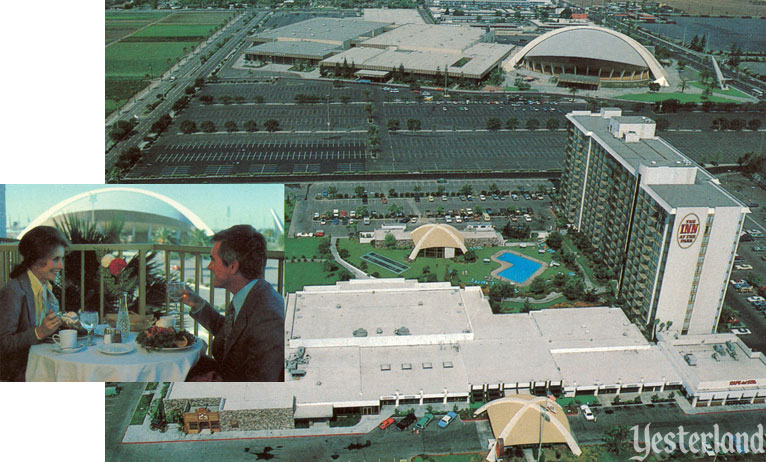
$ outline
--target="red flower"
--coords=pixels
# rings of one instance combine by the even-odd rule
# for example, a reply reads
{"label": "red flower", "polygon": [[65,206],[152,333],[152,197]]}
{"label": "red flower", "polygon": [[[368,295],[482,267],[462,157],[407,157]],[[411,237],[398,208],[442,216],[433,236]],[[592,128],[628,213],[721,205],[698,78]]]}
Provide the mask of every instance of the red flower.
{"label": "red flower", "polygon": [[109,265],[108,269],[111,274],[118,277],[127,266],[127,264],[125,260],[121,258],[115,258]]}

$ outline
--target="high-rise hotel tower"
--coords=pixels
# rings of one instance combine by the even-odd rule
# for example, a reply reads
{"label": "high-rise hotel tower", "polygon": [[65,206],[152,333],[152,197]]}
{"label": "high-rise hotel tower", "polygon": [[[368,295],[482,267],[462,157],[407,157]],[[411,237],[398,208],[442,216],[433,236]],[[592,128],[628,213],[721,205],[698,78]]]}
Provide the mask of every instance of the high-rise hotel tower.
{"label": "high-rise hotel tower", "polygon": [[576,111],[566,115],[569,122],[565,164],[562,176],[560,210],[574,227],[589,236],[606,264],[615,269],[618,280],[618,299],[624,308],[647,326],[662,323],[683,334],[707,334],[715,331],[722,308],[728,281],[745,217],[749,211],[746,206],[721,187],[719,181],[661,138],[655,137],[655,122],[645,117],[623,116],[620,109],[603,109],[598,113]]}

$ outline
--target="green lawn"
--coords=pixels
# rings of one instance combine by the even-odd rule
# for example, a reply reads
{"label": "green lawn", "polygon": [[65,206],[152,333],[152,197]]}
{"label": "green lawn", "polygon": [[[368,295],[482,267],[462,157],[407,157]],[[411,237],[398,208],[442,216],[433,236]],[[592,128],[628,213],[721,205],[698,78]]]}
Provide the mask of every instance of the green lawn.
{"label": "green lawn", "polygon": [[557,404],[564,408],[569,405],[570,402],[574,401],[577,406],[584,404],[593,404],[598,402],[597,396],[589,395],[582,396],[577,396],[574,398],[560,398],[556,400]]}
{"label": "green lawn", "polygon": [[138,405],[131,418],[130,425],[140,425],[142,424],[147,413],[151,402],[154,395],[149,394],[145,394],[140,398]]}
{"label": "green lawn", "polygon": [[288,260],[285,264],[285,285],[287,293],[293,293],[297,291],[302,290],[304,286],[313,285],[331,285],[340,280],[339,274],[340,270],[328,274],[323,271],[323,263],[319,262],[291,262]]}
{"label": "green lawn", "polygon": [[[490,275],[493,270],[501,266],[494,262],[485,263],[484,259],[503,249],[502,247],[492,247],[475,250],[477,261],[470,263],[460,263],[440,258],[430,258],[420,257],[411,263],[404,260],[408,257],[412,249],[382,249],[374,248],[369,244],[363,244],[347,239],[338,239],[338,248],[348,250],[350,254],[348,261],[355,266],[359,267],[362,261],[360,257],[369,252],[375,252],[407,265],[411,268],[398,275],[374,264],[367,262],[367,273],[379,272],[380,277],[402,277],[412,279],[420,277],[425,266],[429,266],[432,273],[436,274],[438,281],[444,281],[445,266],[458,271],[459,280],[466,285],[478,285],[473,281],[482,280]],[[548,263],[554,258],[552,253],[538,254],[536,246],[529,246],[525,248],[515,247],[510,248],[520,253]],[[570,270],[563,267],[550,267],[543,272],[542,277],[546,279],[551,278],[557,273],[563,271],[566,275]]]}
{"label": "green lawn", "polygon": [[136,30],[147,25],[150,21],[108,21],[105,26],[106,31],[118,29],[120,30],[125,29],[131,29]]}
{"label": "green lawn", "polygon": [[105,106],[107,116],[115,110],[119,108],[131,97],[147,85],[147,82],[141,78],[107,78],[105,82],[106,93]]}
{"label": "green lawn", "polygon": [[132,35],[131,37],[206,37],[212,34],[214,25],[182,24],[154,24]]}
{"label": "green lawn", "polygon": [[[701,94],[694,94],[676,92],[672,93],[641,93],[624,95],[617,98],[619,99],[631,101],[652,102],[657,102],[670,99],[674,99],[678,100],[682,103],[692,102],[696,103],[700,103],[704,101]],[[715,95],[708,98],[709,101],[722,103],[725,102],[732,102],[733,100]]]}
{"label": "green lawn", "polygon": [[306,258],[319,257],[320,255],[318,249],[320,242],[325,241],[329,241],[330,237],[318,238],[302,238],[288,239],[286,246],[286,259],[308,257]]}
{"label": "green lawn", "polygon": [[[712,90],[714,95],[735,97],[744,98],[748,98],[749,96],[740,91],[735,88],[731,87],[727,91],[722,90],[716,85]],[[699,82],[688,82],[687,85],[693,87],[703,90],[707,87]]]}

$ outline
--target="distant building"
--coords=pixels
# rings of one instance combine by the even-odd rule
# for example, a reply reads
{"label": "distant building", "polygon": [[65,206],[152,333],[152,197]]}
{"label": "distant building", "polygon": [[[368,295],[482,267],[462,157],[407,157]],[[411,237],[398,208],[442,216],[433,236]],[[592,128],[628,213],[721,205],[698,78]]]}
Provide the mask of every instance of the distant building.
{"label": "distant building", "polygon": [[150,242],[154,231],[165,227],[179,240],[194,229],[200,229],[210,236],[214,232],[193,212],[181,204],[161,194],[136,188],[120,187],[96,189],[70,197],[51,207],[36,218],[18,235],[19,240],[29,230],[37,226],[44,225],[54,226],[70,215],[95,224],[99,228],[115,219],[123,220],[123,233],[128,235],[132,242]]}
{"label": "distant building", "polygon": [[425,224],[411,231],[407,231],[404,225],[397,226],[388,225],[374,231],[373,242],[375,247],[381,248],[385,246],[386,235],[392,234],[396,240],[396,248],[413,248],[408,260],[414,260],[419,256],[438,258],[454,258],[459,250],[463,255],[472,246],[501,246],[505,243],[501,235],[490,225],[482,225],[467,227],[462,231],[446,224]]}
{"label": "distant building", "polygon": [[655,135],[655,122],[645,117],[623,117],[620,109],[602,109],[600,113],[578,111],[566,115],[570,123],[564,170],[562,174],[560,210],[576,229],[588,235],[605,263],[616,271],[618,296],[625,308],[651,330],[654,323],[668,325],[682,334],[710,334],[716,331],[740,234],[748,208],[724,189],[715,178],[665,141]]}
{"label": "distant building", "polygon": [[572,26],[553,30],[537,37],[525,46],[502,66],[507,71],[520,67],[545,74],[556,76],[560,84],[594,87],[601,85],[618,86],[630,86],[645,85],[652,80],[663,86],[669,86],[669,77],[655,57],[642,45],[628,36],[607,28],[595,26]]}

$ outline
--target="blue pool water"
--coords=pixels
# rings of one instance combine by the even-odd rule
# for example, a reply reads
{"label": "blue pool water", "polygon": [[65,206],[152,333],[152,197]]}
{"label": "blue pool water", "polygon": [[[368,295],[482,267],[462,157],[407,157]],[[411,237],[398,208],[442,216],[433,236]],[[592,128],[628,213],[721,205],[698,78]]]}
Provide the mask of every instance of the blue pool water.
{"label": "blue pool water", "polygon": [[512,266],[498,273],[502,277],[519,284],[525,283],[530,277],[534,273],[543,265],[524,257],[507,252],[500,254],[497,258],[502,261],[507,262],[512,264]]}

